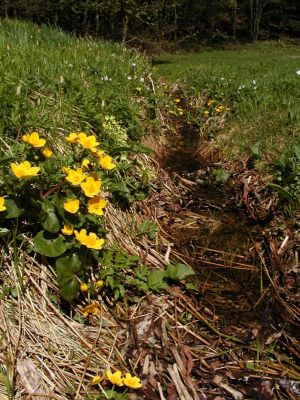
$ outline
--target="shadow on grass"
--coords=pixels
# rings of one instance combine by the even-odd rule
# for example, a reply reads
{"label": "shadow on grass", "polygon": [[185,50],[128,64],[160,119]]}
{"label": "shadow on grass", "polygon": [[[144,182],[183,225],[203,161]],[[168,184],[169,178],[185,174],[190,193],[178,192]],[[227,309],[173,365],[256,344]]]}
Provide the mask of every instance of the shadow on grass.
{"label": "shadow on grass", "polygon": [[152,65],[159,65],[168,64],[172,64],[172,62],[168,60],[158,59],[152,59],[151,62]]}

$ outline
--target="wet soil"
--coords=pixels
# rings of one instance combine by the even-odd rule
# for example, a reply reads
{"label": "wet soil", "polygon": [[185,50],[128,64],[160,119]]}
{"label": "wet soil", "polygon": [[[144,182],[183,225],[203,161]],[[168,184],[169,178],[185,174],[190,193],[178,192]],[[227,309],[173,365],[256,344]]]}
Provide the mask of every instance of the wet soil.
{"label": "wet soil", "polygon": [[224,326],[230,327],[234,323],[238,322],[248,324],[252,322],[259,322],[259,317],[265,306],[263,302],[258,309],[253,309],[261,294],[261,268],[260,261],[252,257],[250,250],[259,239],[262,229],[261,225],[250,220],[246,214],[244,209],[236,205],[230,185],[216,185],[212,177],[214,169],[220,166],[220,162],[212,162],[202,158],[198,150],[201,144],[199,135],[196,130],[189,126],[185,126],[178,130],[177,135],[171,135],[169,139],[169,152],[162,162],[162,166],[173,178],[178,183],[182,180],[191,184],[187,188],[182,190],[182,197],[177,201],[180,205],[164,219],[164,230],[168,232],[173,241],[173,250],[181,254],[186,262],[194,268],[197,273],[197,280],[203,296],[203,301],[213,309]]}

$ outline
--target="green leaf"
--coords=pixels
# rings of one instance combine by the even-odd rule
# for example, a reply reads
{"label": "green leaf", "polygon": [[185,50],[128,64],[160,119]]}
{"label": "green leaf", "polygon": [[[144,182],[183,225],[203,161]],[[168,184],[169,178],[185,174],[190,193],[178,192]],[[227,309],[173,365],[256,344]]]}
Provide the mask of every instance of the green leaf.
{"label": "green leaf", "polygon": [[248,360],[246,363],[246,368],[252,370],[256,369],[255,368],[255,362],[252,360]]}
{"label": "green leaf", "polygon": [[64,242],[64,238],[61,236],[59,236],[55,239],[45,239],[43,235],[43,231],[42,231],[37,234],[33,240],[34,245],[33,250],[38,253],[39,253],[48,257],[57,257],[61,255],[66,251],[66,247]]}
{"label": "green leaf", "polygon": [[295,199],[295,198],[292,193],[285,189],[281,186],[274,183],[269,183],[269,185],[268,186],[274,189],[283,197],[290,200]]}
{"label": "green leaf", "polygon": [[79,281],[76,275],[80,272],[82,268],[82,264],[80,260],[77,255],[73,254],[73,255],[57,259],[56,262],[57,280],[60,293],[63,298],[67,301],[72,301],[76,296],[78,292],[79,288]]}
{"label": "green leaf", "polygon": [[261,155],[261,144],[260,142],[256,142],[250,149],[252,154],[255,159],[260,159]]}
{"label": "green leaf", "polygon": [[43,222],[42,223],[43,228],[48,231],[52,233],[55,233],[59,231],[60,229],[60,223],[55,213],[56,212],[50,211],[46,214],[46,216]]}
{"label": "green leaf", "polygon": [[139,227],[138,229],[139,231],[137,235],[139,237],[143,237],[141,236],[146,235],[152,240],[154,239],[159,229],[155,222],[149,220],[145,220]]}
{"label": "green leaf", "polygon": [[145,282],[147,281],[148,273],[149,275],[149,270],[147,266],[143,265],[141,265],[135,269],[135,274],[137,278],[137,279],[141,280]]}
{"label": "green leaf", "polygon": [[147,284],[149,288],[150,289],[158,292],[164,290],[168,288],[168,285],[164,280],[166,276],[166,275],[165,271],[157,270],[155,271],[153,271],[148,275]]}
{"label": "green leaf", "polygon": [[0,237],[2,237],[7,236],[10,232],[10,230],[6,228],[0,228]]}
{"label": "green leaf", "polygon": [[213,172],[214,177],[216,185],[217,184],[223,184],[228,180],[231,175],[227,170],[223,169],[215,169]]}
{"label": "green leaf", "polygon": [[168,265],[165,272],[167,277],[170,279],[180,281],[185,279],[190,276],[196,274],[190,266],[183,264],[179,263],[177,264],[172,264]]}
{"label": "green leaf", "polygon": [[24,211],[24,209],[18,207],[16,203],[13,199],[5,199],[6,213],[6,218],[18,218]]}
{"label": "green leaf", "polygon": [[126,186],[124,182],[111,182],[110,184],[109,182],[108,188],[110,192],[113,192],[128,193],[129,195],[130,191],[127,186]]}
{"label": "green leaf", "polygon": [[51,201],[47,200],[44,200],[41,205],[43,210],[46,214],[47,213],[51,211],[54,211],[54,206]]}
{"label": "green leaf", "polygon": [[294,144],[293,148],[295,156],[296,156],[299,161],[300,161],[300,146],[296,144]]}
{"label": "green leaf", "polygon": [[186,290],[194,292],[199,292],[199,290],[195,285],[194,283],[190,282],[186,283],[185,286]]}

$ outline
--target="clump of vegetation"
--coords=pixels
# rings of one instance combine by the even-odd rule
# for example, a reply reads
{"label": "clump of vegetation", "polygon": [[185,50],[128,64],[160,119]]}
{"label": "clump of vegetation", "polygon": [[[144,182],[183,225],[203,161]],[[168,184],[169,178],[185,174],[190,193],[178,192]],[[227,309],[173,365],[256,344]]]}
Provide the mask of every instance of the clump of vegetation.
{"label": "clump of vegetation", "polygon": [[[146,59],[135,51],[129,51],[120,45],[80,38],[76,38],[52,28],[41,28],[32,24],[1,19],[0,26],[0,133],[2,137],[15,137],[29,130],[42,129],[56,140],[67,131],[103,132],[103,124],[107,124],[107,116],[116,118],[116,123],[121,123],[131,141],[140,138],[143,133],[143,121],[147,104],[143,99],[149,92],[146,82],[150,69]],[[138,86],[142,91],[137,91]]]}
{"label": "clump of vegetation", "polygon": [[284,198],[293,201],[300,202],[300,146],[294,145],[291,150],[289,148],[285,151],[279,156],[275,165],[274,164],[275,176],[275,182],[270,184],[271,187],[278,191],[279,194]]}

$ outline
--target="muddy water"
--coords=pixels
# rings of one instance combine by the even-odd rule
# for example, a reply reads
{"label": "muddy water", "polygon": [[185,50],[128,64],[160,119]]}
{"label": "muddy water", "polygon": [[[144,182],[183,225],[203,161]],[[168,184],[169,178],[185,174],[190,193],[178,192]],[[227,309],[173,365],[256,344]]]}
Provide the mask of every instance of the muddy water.
{"label": "muddy water", "polygon": [[186,262],[193,266],[197,273],[197,282],[205,300],[216,312],[227,326],[237,322],[246,324],[257,319],[257,310],[253,312],[253,308],[260,295],[260,266],[258,261],[253,259],[250,250],[259,236],[262,226],[255,225],[248,220],[244,210],[237,206],[233,198],[232,190],[228,186],[216,187],[212,181],[212,172],[214,168],[219,168],[220,164],[209,163],[201,158],[198,151],[200,143],[199,135],[193,129],[182,128],[177,135],[170,137],[168,157],[164,160],[163,167],[171,173],[179,182],[181,178],[193,182],[189,190],[184,191],[180,200],[182,207],[169,218],[165,227],[174,241],[174,250],[181,254]]}

